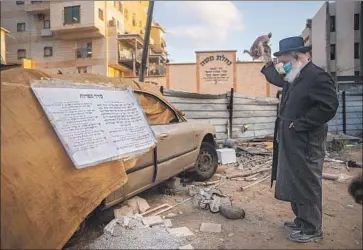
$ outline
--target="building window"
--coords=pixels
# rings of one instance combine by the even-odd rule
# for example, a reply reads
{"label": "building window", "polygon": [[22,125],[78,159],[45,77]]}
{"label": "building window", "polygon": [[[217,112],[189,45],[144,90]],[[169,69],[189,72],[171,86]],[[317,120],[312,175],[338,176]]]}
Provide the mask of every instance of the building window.
{"label": "building window", "polygon": [[43,29],[50,29],[50,20],[44,20],[43,23]]}
{"label": "building window", "polygon": [[115,9],[116,8],[117,8],[118,1],[113,1]]}
{"label": "building window", "polygon": [[128,10],[126,9],[124,9],[124,17],[127,21],[128,17]]}
{"label": "building window", "polygon": [[121,2],[119,2],[118,5],[118,9],[123,15],[123,6]]}
{"label": "building window", "polygon": [[354,30],[359,30],[360,29],[359,24],[360,26],[360,15],[358,14],[354,14]]}
{"label": "building window", "polygon": [[19,60],[24,59],[22,58],[26,58],[26,50],[24,49],[18,49],[17,53],[18,59]]}
{"label": "building window", "polygon": [[330,32],[335,32],[336,29],[335,24],[335,16],[330,16]]}
{"label": "building window", "polygon": [[136,18],[136,14],[134,13],[133,12],[132,21],[133,26],[137,26]]}
{"label": "building window", "polygon": [[79,74],[86,73],[87,73],[87,67],[77,67],[78,72]]}
{"label": "building window", "polygon": [[51,47],[44,47],[44,57],[49,57],[53,56],[53,48]]}
{"label": "building window", "polygon": [[67,24],[80,23],[80,6],[72,6],[70,7],[65,7],[64,10],[64,24]]}
{"label": "building window", "polygon": [[335,60],[336,58],[336,46],[335,44],[331,44],[330,47],[330,60]]}
{"label": "building window", "polygon": [[31,1],[31,5],[32,4],[42,3],[44,1]]}
{"label": "building window", "polygon": [[104,20],[104,13],[102,9],[98,9],[98,13],[99,19]]}
{"label": "building window", "polygon": [[90,42],[88,43],[84,43],[80,44],[76,52],[77,54],[77,58],[91,58],[92,56],[92,43]]}
{"label": "building window", "polygon": [[355,59],[359,59],[360,58],[359,51],[359,43],[354,43],[354,57]]}
{"label": "building window", "polygon": [[26,29],[25,23],[17,23],[17,32],[24,32]]}
{"label": "building window", "polygon": [[24,5],[24,1],[16,1],[16,5]]}
{"label": "building window", "polygon": [[354,71],[354,76],[359,76],[360,75],[360,71]]}

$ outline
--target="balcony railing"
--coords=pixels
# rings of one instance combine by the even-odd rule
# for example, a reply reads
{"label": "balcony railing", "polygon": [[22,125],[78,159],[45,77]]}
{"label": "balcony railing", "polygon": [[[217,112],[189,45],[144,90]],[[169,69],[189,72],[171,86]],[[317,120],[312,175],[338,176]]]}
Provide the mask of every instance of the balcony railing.
{"label": "balcony railing", "polygon": [[76,56],[77,60],[79,58],[91,58],[92,56],[92,50],[87,48],[78,48],[80,49],[76,49]]}
{"label": "balcony railing", "polygon": [[[132,61],[134,60],[134,56],[135,56],[134,52],[130,51],[131,50],[122,49],[121,51],[120,49],[119,56],[119,61]],[[139,53],[137,53],[136,57],[136,61],[139,62],[141,62],[142,55]]]}
{"label": "balcony railing", "polygon": [[163,65],[151,65],[149,69],[149,75],[154,76],[166,75],[166,67]]}

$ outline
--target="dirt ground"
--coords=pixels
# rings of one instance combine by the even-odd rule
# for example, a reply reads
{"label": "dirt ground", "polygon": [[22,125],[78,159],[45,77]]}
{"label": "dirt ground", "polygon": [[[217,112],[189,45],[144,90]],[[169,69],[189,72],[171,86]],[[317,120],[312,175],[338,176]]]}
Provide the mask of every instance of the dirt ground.
{"label": "dirt ground", "polygon": [[[239,191],[239,187],[251,184],[243,181],[227,181],[219,187],[223,193],[232,197],[234,205],[243,208],[247,214],[244,220],[229,220],[218,214],[213,214],[209,211],[199,209],[193,206],[192,202],[187,202],[170,211],[177,214],[181,212],[177,217],[171,219],[173,227],[186,226],[194,232],[195,236],[188,239],[194,248],[209,249],[257,249],[261,248],[282,249],[305,249],[309,248],[328,249],[362,249],[362,206],[354,202],[347,192],[348,185],[351,179],[341,182],[323,180],[323,222],[324,240],[318,243],[299,244],[291,242],[286,239],[289,233],[282,225],[284,221],[293,219],[293,215],[289,203],[277,201],[274,197],[274,189],[270,187],[270,180],[268,179],[244,191]],[[139,195],[147,200],[152,207],[167,203],[173,205],[183,198],[188,198],[188,194],[171,196],[161,194],[155,188]],[[83,247],[102,234],[103,225],[95,218],[88,227],[87,232],[73,248]],[[342,164],[326,162],[324,166],[324,172],[336,174],[342,174],[353,177],[361,173],[362,169],[352,168],[348,170]],[[353,160],[362,165],[361,146],[346,147],[339,158],[343,160]],[[222,224],[222,233],[205,233],[198,231],[202,222]],[[218,173],[222,175],[234,173],[238,170],[225,166],[218,167]]]}

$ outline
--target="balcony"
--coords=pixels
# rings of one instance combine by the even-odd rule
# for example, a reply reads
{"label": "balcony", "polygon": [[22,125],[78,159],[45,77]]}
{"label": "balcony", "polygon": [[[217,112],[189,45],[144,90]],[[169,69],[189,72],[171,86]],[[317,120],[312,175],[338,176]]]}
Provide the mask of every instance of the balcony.
{"label": "balcony", "polygon": [[79,48],[77,49],[76,50],[76,58],[78,59],[82,59],[91,58],[92,56],[92,49],[86,48]]}
{"label": "balcony", "polygon": [[53,35],[53,32],[49,29],[42,29],[41,32],[41,36],[44,37],[49,37]]}
{"label": "balcony", "polygon": [[166,69],[165,65],[149,65],[149,70],[148,74],[151,76],[162,76],[166,75]]}
{"label": "balcony", "polygon": [[136,73],[140,67],[141,63],[143,45],[143,41],[140,35],[136,34],[126,34],[122,35],[118,35],[119,49],[119,61],[118,59],[119,64],[133,71],[133,74],[136,75]]}
{"label": "balcony", "polygon": [[46,12],[50,10],[50,1],[31,1],[25,4],[25,10],[26,12],[37,13],[42,13]]}

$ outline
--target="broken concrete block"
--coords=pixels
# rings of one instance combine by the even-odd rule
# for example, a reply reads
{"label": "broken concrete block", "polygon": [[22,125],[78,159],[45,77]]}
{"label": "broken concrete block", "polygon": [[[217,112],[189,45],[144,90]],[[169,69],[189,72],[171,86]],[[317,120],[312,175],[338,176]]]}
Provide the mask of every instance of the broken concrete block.
{"label": "broken concrete block", "polygon": [[205,232],[209,232],[220,233],[221,231],[221,224],[207,223],[202,223],[200,227],[200,231]]}
{"label": "broken concrete block", "polygon": [[237,160],[236,156],[236,152],[235,149],[227,148],[223,148],[221,149],[217,149],[217,153],[219,162],[222,164],[226,164],[235,163]]}
{"label": "broken concrete block", "polygon": [[160,217],[162,216],[149,216],[151,217],[146,217],[142,219],[142,221],[144,225],[153,226],[157,225],[164,224],[164,222],[162,218]]}
{"label": "broken concrete block", "polygon": [[179,247],[180,250],[185,249],[194,249],[192,245],[190,244],[187,245]]}
{"label": "broken concrete block", "polygon": [[165,227],[170,228],[172,227],[172,223],[170,219],[166,219],[165,221],[164,219],[164,223]]}
{"label": "broken concrete block", "polygon": [[226,218],[235,220],[239,219],[243,219],[245,216],[245,212],[243,209],[226,204],[222,204],[219,208],[221,214],[226,217]]}
{"label": "broken concrete block", "polygon": [[112,221],[107,224],[104,228],[104,232],[105,234],[109,234],[113,235],[115,227],[118,223],[119,219],[113,219]]}
{"label": "broken concrete block", "polygon": [[179,228],[169,228],[168,231],[171,235],[178,237],[185,237],[192,236],[194,235],[192,231],[189,228],[185,227],[181,227]]}
{"label": "broken concrete block", "polygon": [[167,218],[172,218],[177,216],[177,214],[173,213],[169,213],[164,217]]}
{"label": "broken concrete block", "polygon": [[133,208],[134,212],[134,214],[138,213],[142,213],[146,211],[146,210],[150,208],[150,206],[146,200],[140,197],[136,196],[132,198],[126,201],[125,200],[125,204]]}
{"label": "broken concrete block", "polygon": [[134,209],[132,207],[125,205],[127,206],[120,207],[122,208],[114,209],[114,217],[117,218],[124,216],[133,216],[134,214]]}

